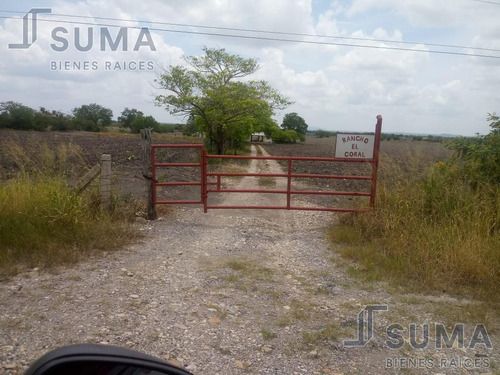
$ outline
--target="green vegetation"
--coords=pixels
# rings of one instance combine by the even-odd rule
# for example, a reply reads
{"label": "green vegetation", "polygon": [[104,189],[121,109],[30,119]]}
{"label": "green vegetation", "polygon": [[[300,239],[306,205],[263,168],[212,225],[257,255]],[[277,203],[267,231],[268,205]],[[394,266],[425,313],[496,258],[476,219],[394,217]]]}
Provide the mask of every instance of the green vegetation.
{"label": "green vegetation", "polygon": [[334,136],[338,133],[336,132],[321,130],[321,129],[314,132],[315,137],[320,138],[327,138],[333,136]]}
{"label": "green vegetation", "polygon": [[160,124],[154,117],[150,116],[145,116],[143,112],[138,110],[134,108],[130,109],[126,107],[118,118],[118,122],[120,127],[124,129],[130,129],[130,132],[138,134],[141,129],[151,129],[157,133],[172,133],[178,131],[178,132],[187,133],[184,135],[190,135],[185,130],[186,125],[182,124]]}
{"label": "green vegetation", "polygon": [[74,126],[71,117],[60,112],[56,111],[49,112],[44,107],[40,108],[40,111],[36,111],[31,108],[19,103],[10,101],[0,103],[0,128],[8,128],[20,130],[46,130],[49,126],[57,130],[68,130]]}
{"label": "green vegetation", "polygon": [[83,160],[78,149],[73,146],[63,145],[54,151],[41,143],[31,159],[19,146],[8,147],[11,153],[11,160],[15,161],[20,172],[14,177],[2,184],[0,188],[0,274],[13,275],[27,268],[40,267],[49,267],[74,262],[102,250],[108,251],[117,249],[137,236],[128,223],[137,207],[130,203],[126,204],[120,199],[114,198],[112,213],[103,212],[100,208],[98,188],[92,188],[83,195],[79,195],[68,186],[67,179],[74,171],[82,171],[83,165],[74,165]]}
{"label": "green vegetation", "polygon": [[[278,143],[296,143],[297,141],[302,139],[301,135],[299,135],[296,131],[292,130],[284,130],[277,128],[279,129],[275,129],[272,133],[272,138],[273,142]],[[305,140],[305,135],[304,138]]]}
{"label": "green vegetation", "polygon": [[267,328],[262,328],[261,331],[262,336],[264,340],[269,340],[277,337],[277,334],[271,330]]}
{"label": "green vegetation", "polygon": [[226,263],[226,267],[232,270],[237,272],[242,277],[254,280],[263,281],[272,281],[274,276],[273,270],[267,267],[256,264],[249,260],[245,258],[241,257],[242,258],[234,258]]}
{"label": "green vegetation", "polygon": [[266,126],[261,126],[256,130],[263,131],[268,138],[272,138],[274,143],[295,143],[298,141],[304,142],[306,135],[308,126],[303,118],[298,115],[296,112],[285,114],[281,128],[273,121],[269,122]]}
{"label": "green vegetation", "polygon": [[206,55],[199,57],[193,56],[184,58],[190,68],[182,66],[170,66],[155,81],[158,87],[167,93],[156,96],[156,104],[167,108],[171,114],[183,116],[190,116],[200,131],[206,134],[209,147],[219,154],[224,154],[228,147],[235,149],[240,148],[247,141],[254,130],[254,126],[260,123],[272,124],[272,117],[274,109],[283,109],[291,103],[264,81],[240,80],[256,72],[259,68],[255,59],[248,59],[227,53],[224,49],[211,49],[206,47],[202,49]]}
{"label": "green vegetation", "polygon": [[455,162],[461,165],[461,171],[464,175],[465,179],[472,182],[476,186],[486,183],[496,184],[500,184],[500,117],[493,114],[488,114],[488,121],[490,121],[491,132],[484,136],[478,136],[474,138],[468,138],[462,137],[449,142],[449,148],[456,152]]}
{"label": "green vegetation", "polygon": [[[105,108],[95,103],[78,107],[73,110],[73,115],[69,115],[58,111],[50,111],[43,107],[37,111],[29,107],[19,103],[10,101],[0,103],[0,128],[6,128],[18,130],[53,131],[72,131],[79,130],[95,132],[99,132],[105,130],[112,131],[112,113],[111,109]],[[141,128],[150,128],[159,133],[171,133],[178,132],[188,136],[196,133],[192,128],[185,124],[160,124],[151,116],[144,116],[143,112],[136,109],[125,108],[119,117],[117,125],[121,128],[119,132],[124,132],[127,128],[133,133],[139,133]]]}
{"label": "green vegetation", "polygon": [[118,121],[120,125],[120,127],[125,128],[130,128],[132,124],[138,117],[143,116],[145,116],[143,112],[133,108],[131,109],[130,110],[127,106],[118,118]]}
{"label": "green vegetation", "polygon": [[295,131],[297,135],[301,142],[305,142],[305,134],[306,136],[308,126],[304,119],[296,113],[292,111],[292,113],[285,114],[281,127],[285,130],[290,130]]}
{"label": "green vegetation", "polygon": [[112,110],[95,103],[92,103],[88,105],[83,105],[72,110],[75,120],[92,122],[93,124],[105,127],[111,125],[113,114]]}
{"label": "green vegetation", "polygon": [[[403,134],[385,133],[381,133],[381,141],[422,141],[431,142],[442,143],[450,139],[450,137],[434,135],[423,135]],[[325,138],[332,137],[337,135],[338,131],[328,131],[320,129],[309,133],[313,133],[316,138]],[[364,133],[359,134],[374,134],[372,133],[362,132]]]}
{"label": "green vegetation", "polygon": [[141,128],[142,129],[151,129],[154,131],[159,132],[160,128],[160,126],[159,122],[155,120],[152,116],[144,116],[140,115],[134,120],[130,126],[130,129],[132,133],[140,133]]}
{"label": "green vegetation", "polygon": [[460,138],[449,141],[449,148],[455,151],[455,156],[447,162],[439,162],[431,166],[421,164],[410,170],[404,170],[397,160],[382,161],[376,208],[370,214],[345,215],[339,224],[331,229],[331,240],[346,243],[339,249],[343,255],[357,261],[359,266],[352,270],[360,277],[374,279],[391,279],[399,285],[405,285],[414,288],[468,294],[475,297],[498,300],[500,284],[500,188],[498,184],[500,159],[499,132],[498,118],[490,116],[492,131],[486,136],[466,139]]}
{"label": "green vegetation", "polygon": [[340,325],[333,323],[329,323],[320,329],[315,331],[304,332],[302,333],[303,343],[307,345],[315,345],[321,342],[332,342],[339,341],[342,335],[344,335],[345,331]]}
{"label": "green vegetation", "polygon": [[43,131],[47,130],[66,131],[71,130],[100,131],[105,127],[110,125],[112,120],[112,111],[99,105],[94,103],[88,105],[84,105],[73,109],[73,116],[68,115],[58,111],[49,111],[43,107],[38,111],[19,103],[10,101],[0,103],[0,128],[7,128],[19,130],[30,130]]}

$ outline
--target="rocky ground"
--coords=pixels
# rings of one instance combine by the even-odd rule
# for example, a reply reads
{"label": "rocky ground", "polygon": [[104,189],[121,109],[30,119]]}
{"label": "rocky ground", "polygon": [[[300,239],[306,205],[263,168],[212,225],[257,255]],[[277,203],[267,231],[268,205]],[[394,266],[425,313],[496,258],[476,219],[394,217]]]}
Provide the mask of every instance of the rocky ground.
{"label": "rocky ground", "polygon": [[[320,212],[249,210],[213,210],[204,215],[200,207],[176,207],[158,221],[137,224],[145,235],[141,242],[119,252],[50,273],[32,271],[0,283],[0,373],[21,374],[33,360],[53,348],[73,343],[99,343],[124,346],[163,358],[196,374],[456,374],[497,373],[500,363],[498,321],[479,302],[443,296],[409,295],[385,284],[359,280],[349,276],[354,266],[343,261],[326,239],[327,228],[336,221],[336,215]],[[373,338],[363,347],[346,347],[342,341],[357,339],[357,316],[364,307],[374,305],[387,305],[388,310],[375,312]],[[449,349],[436,349],[434,326],[440,322],[444,323],[450,333],[455,323],[465,323],[464,349],[458,344]],[[221,204],[278,205],[283,198],[268,193],[259,198],[254,194],[233,194],[220,199]],[[407,329],[411,323],[417,324],[417,340],[422,341],[422,324],[429,324],[431,338],[426,348],[413,349]],[[478,323],[484,323],[494,348],[488,350],[482,342],[469,349],[473,330]],[[386,327],[391,323],[401,323],[402,349],[388,349]],[[249,189],[262,185],[279,187],[280,182],[244,178],[229,182]],[[273,162],[252,161],[249,171],[265,170],[278,171],[280,166]]]}

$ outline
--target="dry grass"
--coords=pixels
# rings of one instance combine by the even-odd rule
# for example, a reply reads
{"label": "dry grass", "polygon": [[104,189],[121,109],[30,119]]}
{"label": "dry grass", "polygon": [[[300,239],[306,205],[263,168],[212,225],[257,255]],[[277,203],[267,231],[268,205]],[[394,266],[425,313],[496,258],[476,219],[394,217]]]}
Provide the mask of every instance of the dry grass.
{"label": "dry grass", "polygon": [[261,329],[261,333],[264,340],[270,340],[277,337],[277,334],[271,330],[265,327]]}
{"label": "dry grass", "polygon": [[341,337],[345,335],[345,331],[339,324],[333,323],[328,323],[323,327],[318,330],[305,332],[304,331],[302,335],[303,343],[309,346],[312,345],[316,345],[321,342],[333,342],[340,341]]}
{"label": "dry grass", "polygon": [[40,267],[51,267],[75,262],[101,251],[115,250],[134,239],[137,235],[129,223],[139,205],[133,200],[125,200],[114,197],[112,204],[112,213],[103,212],[100,207],[98,190],[96,185],[80,196],[68,186],[67,180],[77,172],[85,169],[79,149],[71,145],[63,144],[58,148],[52,150],[45,144],[36,145],[34,156],[27,155],[17,144],[11,144],[9,150],[19,172],[0,186],[0,274],[13,275],[27,268]]}
{"label": "dry grass", "polygon": [[245,278],[253,280],[271,282],[274,278],[275,271],[270,268],[257,264],[251,260],[243,257],[234,257],[226,262],[225,266],[230,269],[237,272],[239,276]]}
{"label": "dry grass", "polygon": [[431,166],[423,159],[416,157],[404,159],[412,161],[401,166],[396,160],[390,160],[386,155],[382,162],[381,179],[379,185],[376,209],[368,214],[346,215],[330,231],[330,239],[334,242],[343,243],[339,251],[346,257],[356,260],[358,266],[351,268],[351,273],[365,279],[388,279],[416,290],[441,291],[475,296],[480,298],[498,300],[500,284],[500,234],[498,227],[500,220],[500,187],[486,185],[473,189],[463,181],[454,166],[441,163]]}

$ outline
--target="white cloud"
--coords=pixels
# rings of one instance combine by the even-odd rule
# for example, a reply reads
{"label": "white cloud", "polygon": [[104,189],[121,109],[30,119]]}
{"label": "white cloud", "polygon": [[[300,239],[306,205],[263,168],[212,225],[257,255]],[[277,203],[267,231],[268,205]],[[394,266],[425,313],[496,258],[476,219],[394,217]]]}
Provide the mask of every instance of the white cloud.
{"label": "white cloud", "polygon": [[[72,39],[75,25],[39,22],[39,40],[27,50],[9,50],[6,45],[22,41],[21,19],[10,19],[0,23],[0,101],[15,100],[36,107],[42,106],[68,111],[75,106],[91,102],[98,102],[113,109],[116,116],[125,107],[135,107],[164,121],[179,121],[152,104],[154,72],[93,71],[50,71],[50,61],[96,61],[101,65],[106,62],[152,61],[159,65],[180,64],[182,55],[200,54],[202,45],[226,48],[229,52],[259,59],[262,68],[254,77],[267,80],[296,103],[284,112],[297,111],[310,125],[333,129],[372,130],[375,114],[383,112],[385,120],[384,129],[393,131],[474,133],[488,130],[484,117],[487,112],[498,111],[496,94],[500,79],[499,60],[442,56],[429,53],[433,48],[422,43],[408,44],[393,44],[388,41],[407,41],[410,34],[413,40],[432,43],[457,44],[478,48],[500,48],[500,35],[495,7],[467,0],[447,0],[440,2],[432,0],[353,0],[350,7],[337,0],[327,3],[308,0],[253,0],[230,1],[226,0],[152,0],[145,2],[130,0],[94,0],[78,1],[56,0],[53,4],[53,13],[200,25],[361,38],[366,41],[320,39],[325,41],[372,45],[378,47],[401,47],[423,51],[398,51],[225,38],[158,31],[150,32],[157,50],[102,52],[98,47],[84,54],[71,47],[65,52],[55,52],[50,49],[52,28],[63,25],[70,31],[68,35]],[[134,44],[139,30],[130,29],[129,33],[130,45]],[[178,26],[155,24],[151,27],[180,30]],[[87,18],[83,21],[109,24],[114,22]],[[500,55],[495,52],[470,49],[469,52]],[[141,26],[138,22],[117,22],[118,25]],[[27,1],[26,10],[40,5],[34,1]],[[279,34],[257,34],[270,37],[293,38]],[[210,30],[214,32],[236,34],[241,32],[226,30]],[[98,27],[94,27],[94,39],[98,40]],[[193,31],[208,30],[189,27],[183,29]],[[374,42],[367,39],[382,39],[388,42]],[[306,41],[313,38],[295,37]],[[87,26],[80,25],[85,33]]]}

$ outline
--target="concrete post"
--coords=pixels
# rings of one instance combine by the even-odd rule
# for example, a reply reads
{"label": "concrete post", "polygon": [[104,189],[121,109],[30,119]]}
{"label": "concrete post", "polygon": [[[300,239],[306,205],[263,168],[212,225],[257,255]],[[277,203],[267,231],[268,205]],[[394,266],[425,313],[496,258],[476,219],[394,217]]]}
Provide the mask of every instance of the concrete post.
{"label": "concrete post", "polygon": [[109,212],[111,208],[111,155],[107,154],[103,154],[101,157],[101,170],[100,185],[101,203],[101,207],[105,210]]}

